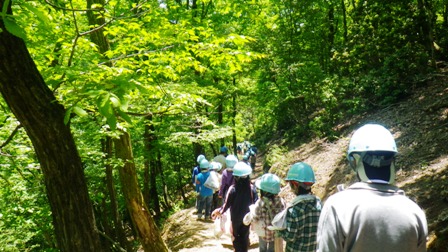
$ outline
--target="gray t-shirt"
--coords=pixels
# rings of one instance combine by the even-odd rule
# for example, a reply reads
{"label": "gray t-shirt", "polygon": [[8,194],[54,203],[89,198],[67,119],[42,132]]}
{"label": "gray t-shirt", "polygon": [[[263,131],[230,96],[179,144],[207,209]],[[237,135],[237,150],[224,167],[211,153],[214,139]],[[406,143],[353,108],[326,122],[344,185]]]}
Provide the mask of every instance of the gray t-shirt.
{"label": "gray t-shirt", "polygon": [[347,189],[330,196],[324,204],[319,221],[317,239],[319,252],[359,252],[400,252],[426,251],[426,240],[428,233],[427,222],[424,211],[414,202],[404,195],[403,191],[392,185],[358,182],[354,184]]}

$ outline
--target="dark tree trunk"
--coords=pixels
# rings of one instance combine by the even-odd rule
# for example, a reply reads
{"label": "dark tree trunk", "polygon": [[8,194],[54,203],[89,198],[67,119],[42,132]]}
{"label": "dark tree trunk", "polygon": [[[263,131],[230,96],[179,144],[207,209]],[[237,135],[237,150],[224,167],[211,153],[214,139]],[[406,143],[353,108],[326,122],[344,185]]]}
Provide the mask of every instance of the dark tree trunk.
{"label": "dark tree trunk", "polygon": [[[0,34],[0,91],[9,107],[25,129],[33,145],[43,173],[48,198],[50,203],[58,248],[62,251],[72,252],[77,251],[103,251],[95,223],[92,204],[89,198],[81,161],[69,126],[64,124],[65,109],[58,102],[38,71],[23,41],[7,32],[0,18],[0,27],[3,31]],[[0,0],[0,10],[3,6],[5,0]],[[10,7],[8,13],[11,13]]]}

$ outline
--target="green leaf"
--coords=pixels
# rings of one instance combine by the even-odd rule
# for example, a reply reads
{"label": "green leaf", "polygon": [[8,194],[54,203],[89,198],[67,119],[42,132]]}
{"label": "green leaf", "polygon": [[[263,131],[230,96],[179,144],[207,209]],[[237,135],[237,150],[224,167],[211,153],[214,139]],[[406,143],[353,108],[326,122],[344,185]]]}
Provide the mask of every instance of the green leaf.
{"label": "green leaf", "polygon": [[64,117],[64,124],[67,125],[70,119],[70,117],[73,107],[71,107],[68,109],[67,110]]}
{"label": "green leaf", "polygon": [[74,106],[73,108],[73,112],[77,114],[79,116],[87,116],[88,114],[85,110],[77,106]]}
{"label": "green leaf", "polygon": [[8,17],[3,19],[6,30],[13,35],[20,38],[24,40],[26,40],[26,34],[23,28],[18,25],[13,18],[8,18]]}
{"label": "green leaf", "polygon": [[25,2],[24,2],[20,4],[36,15],[39,20],[44,24],[45,28],[49,28],[51,23],[48,17],[45,15],[39,10],[33,6]]}
{"label": "green leaf", "polygon": [[121,110],[118,110],[118,113],[121,117],[123,119],[130,124],[132,124],[132,120],[129,116],[128,114]]}

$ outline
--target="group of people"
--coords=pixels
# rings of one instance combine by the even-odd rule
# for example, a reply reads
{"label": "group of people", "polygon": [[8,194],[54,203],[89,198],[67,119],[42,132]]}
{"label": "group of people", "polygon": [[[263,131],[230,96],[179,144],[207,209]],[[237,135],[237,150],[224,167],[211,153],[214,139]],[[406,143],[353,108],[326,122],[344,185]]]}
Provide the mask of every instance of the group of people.
{"label": "group of people", "polygon": [[[247,163],[240,161],[234,155],[228,155],[225,159],[226,167],[222,174],[222,179],[218,194],[223,204],[205,209],[205,217],[217,218],[230,209],[232,242],[235,252],[248,251],[250,225],[258,235],[260,251],[278,252],[277,240],[283,239],[286,243],[286,252],[301,251],[318,251],[322,252],[353,251],[371,252],[380,251],[426,251],[426,242],[428,231],[425,213],[415,202],[405,196],[404,192],[394,185],[395,173],[395,157],[398,152],[395,141],[389,130],[378,124],[366,124],[352,134],[347,153],[347,160],[356,173],[359,181],[345,189],[338,186],[339,191],[330,197],[323,203],[311,190],[315,180],[314,171],[309,164],[303,162],[293,163],[284,179],[296,197],[287,204],[279,195],[281,188],[281,179],[274,174],[268,173],[263,175],[252,184],[250,178],[253,169]],[[202,186],[204,178],[197,177],[196,185]],[[198,207],[198,218],[203,209]],[[258,198],[257,188],[261,191]]]}

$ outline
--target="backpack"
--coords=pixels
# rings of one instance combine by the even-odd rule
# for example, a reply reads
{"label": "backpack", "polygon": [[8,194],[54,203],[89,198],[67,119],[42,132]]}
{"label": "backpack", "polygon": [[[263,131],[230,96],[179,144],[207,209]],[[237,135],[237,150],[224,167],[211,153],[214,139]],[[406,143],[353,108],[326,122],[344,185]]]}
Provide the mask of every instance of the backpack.
{"label": "backpack", "polygon": [[208,188],[213,190],[214,192],[218,190],[219,190],[220,186],[218,175],[215,171],[210,171],[210,173],[207,179],[204,184],[204,186]]}

